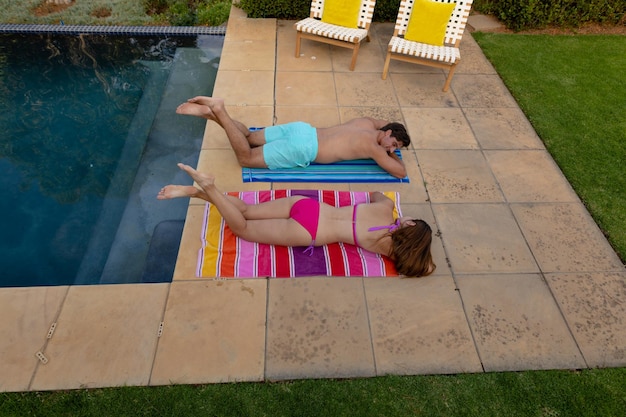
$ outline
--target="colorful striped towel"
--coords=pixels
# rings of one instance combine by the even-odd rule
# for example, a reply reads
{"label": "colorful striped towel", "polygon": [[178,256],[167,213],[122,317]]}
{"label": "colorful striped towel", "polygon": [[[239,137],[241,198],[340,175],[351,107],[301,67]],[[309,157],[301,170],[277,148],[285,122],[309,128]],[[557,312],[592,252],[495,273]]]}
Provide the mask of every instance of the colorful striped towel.
{"label": "colorful striped towel", "polygon": [[[391,276],[398,276],[392,261],[384,256],[370,252],[349,244],[335,243],[315,248],[312,255],[304,252],[305,247],[286,247],[248,242],[235,236],[225,223],[216,208],[208,202],[205,207],[204,219],[201,236],[202,246],[199,252],[197,270],[197,277],[218,278],[294,277],[307,276],[372,276],[376,277]],[[253,204],[294,195],[303,195],[338,207],[369,202],[369,192],[362,192],[311,190],[269,190],[259,191],[233,192],[229,194],[240,198],[247,203]],[[384,193],[395,202],[394,216],[401,217],[399,194],[395,192]]]}

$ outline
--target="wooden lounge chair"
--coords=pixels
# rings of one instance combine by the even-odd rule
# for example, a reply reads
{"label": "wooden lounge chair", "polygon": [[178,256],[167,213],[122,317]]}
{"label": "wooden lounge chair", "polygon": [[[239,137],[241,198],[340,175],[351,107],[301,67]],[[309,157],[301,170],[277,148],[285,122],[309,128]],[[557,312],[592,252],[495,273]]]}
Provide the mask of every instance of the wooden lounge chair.
{"label": "wooden lounge chair", "polygon": [[353,54],[349,70],[354,70],[360,45],[364,39],[369,42],[369,29],[373,16],[375,0],[350,0],[346,1],[328,0],[312,0],[309,17],[294,24],[297,32],[295,57],[299,57],[302,38],[353,49]]}
{"label": "wooden lounge chair", "polygon": [[[386,79],[391,59],[420,64],[449,70],[443,89],[444,92],[448,91],[455,69],[460,60],[459,46],[466,26],[473,0],[402,0],[400,6],[393,35],[389,43],[383,71],[382,78]],[[410,39],[406,39],[408,31]],[[414,23],[410,24],[412,18]]]}

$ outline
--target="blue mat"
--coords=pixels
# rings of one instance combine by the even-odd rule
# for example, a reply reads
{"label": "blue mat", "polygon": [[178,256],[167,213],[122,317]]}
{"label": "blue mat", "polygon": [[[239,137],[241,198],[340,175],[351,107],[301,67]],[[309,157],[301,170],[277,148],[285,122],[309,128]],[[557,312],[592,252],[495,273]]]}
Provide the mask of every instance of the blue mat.
{"label": "blue mat", "polygon": [[[360,159],[358,160],[343,161],[330,164],[321,164],[313,163],[305,168],[301,168],[277,169],[271,170],[267,168],[242,168],[242,178],[243,182],[304,182],[347,183],[409,183],[409,177],[397,178],[393,176],[376,164],[375,160],[369,159]],[[399,150],[395,152],[401,160],[401,154]]]}

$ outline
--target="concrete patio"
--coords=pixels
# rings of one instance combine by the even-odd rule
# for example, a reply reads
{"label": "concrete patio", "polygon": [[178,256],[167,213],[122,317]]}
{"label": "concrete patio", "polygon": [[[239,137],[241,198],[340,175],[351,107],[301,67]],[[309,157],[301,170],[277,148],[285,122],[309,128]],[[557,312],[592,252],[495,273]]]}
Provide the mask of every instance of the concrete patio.
{"label": "concrete patio", "polygon": [[215,280],[195,278],[203,202],[191,200],[173,282],[161,284],[15,288],[0,288],[1,339],[0,346],[0,391],[50,390],[133,385],[190,384],[316,378],[370,377],[389,374],[405,375],[609,367],[626,366],[626,269],[562,174],[489,62],[469,33],[463,38],[461,62],[448,93],[442,92],[444,72],[392,61],[388,80],[381,80],[386,45],[393,31],[393,24],[374,24],[370,43],[363,44],[354,73],[348,70],[351,51],[303,40],[301,58],[294,58],[295,40],[293,22],[271,19],[248,19],[237,7],[232,9],[214,94],[225,99],[232,116],[254,127],[303,120],[322,127],[366,115],[405,123],[412,138],[412,148],[402,151],[411,182],[407,184],[328,184],[242,183],[240,168],[222,130],[211,122],[207,126],[198,169],[215,173],[222,190],[298,188],[400,191],[403,214],[426,219],[437,233],[432,245],[437,271],[427,278],[325,278]]}

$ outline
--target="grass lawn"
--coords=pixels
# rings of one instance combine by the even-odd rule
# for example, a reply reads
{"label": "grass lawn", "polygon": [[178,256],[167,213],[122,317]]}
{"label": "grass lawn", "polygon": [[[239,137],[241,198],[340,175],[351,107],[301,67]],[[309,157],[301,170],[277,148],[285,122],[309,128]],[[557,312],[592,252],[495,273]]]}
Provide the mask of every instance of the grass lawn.
{"label": "grass lawn", "polygon": [[475,38],[502,78],[563,172],[623,261],[626,260],[626,88],[626,35],[581,35],[577,36],[517,35],[474,33]]}
{"label": "grass lawn", "polygon": [[82,390],[65,392],[0,394],[0,416],[7,416],[147,416],[323,416],[327,417],[344,416],[457,416],[478,417],[485,416],[582,417],[586,416],[619,417],[626,415],[626,369],[608,369],[607,370],[523,372],[519,373],[495,373],[475,375],[402,377],[396,376],[349,380],[308,380],[278,383],[248,383],[189,386],[146,387]]}

